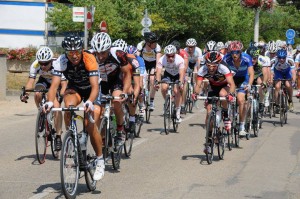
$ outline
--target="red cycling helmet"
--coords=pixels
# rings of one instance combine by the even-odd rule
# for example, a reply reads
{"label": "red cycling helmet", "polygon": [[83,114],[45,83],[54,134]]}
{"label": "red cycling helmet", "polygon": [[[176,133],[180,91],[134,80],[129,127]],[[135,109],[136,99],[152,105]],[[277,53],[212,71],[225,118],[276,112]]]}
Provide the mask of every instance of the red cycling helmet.
{"label": "red cycling helmet", "polygon": [[228,50],[231,51],[242,51],[243,47],[243,44],[239,41],[232,41],[228,47]]}
{"label": "red cycling helmet", "polygon": [[222,57],[220,53],[216,51],[210,51],[212,52],[207,52],[205,55],[205,59],[207,63],[214,64],[218,64],[222,61]]}

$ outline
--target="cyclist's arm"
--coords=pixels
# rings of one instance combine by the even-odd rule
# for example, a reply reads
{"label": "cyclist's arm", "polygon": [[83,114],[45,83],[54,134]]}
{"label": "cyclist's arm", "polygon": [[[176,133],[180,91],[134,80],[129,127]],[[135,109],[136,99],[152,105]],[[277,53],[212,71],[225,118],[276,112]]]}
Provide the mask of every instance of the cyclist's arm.
{"label": "cyclist's arm", "polygon": [[131,69],[129,64],[126,65],[121,67],[121,70],[123,74],[123,93],[127,93],[126,94],[130,92],[131,84],[131,72],[130,68]]}
{"label": "cyclist's arm", "polygon": [[160,52],[156,54],[156,62],[158,62],[158,61],[162,56],[162,54]]}
{"label": "cyclist's arm", "polygon": [[229,85],[229,91],[230,93],[234,93],[236,88],[236,86],[233,79],[233,75],[231,74],[229,75],[225,75],[227,82]]}
{"label": "cyclist's arm", "polygon": [[90,76],[89,79],[91,87],[91,90],[90,95],[88,99],[89,100],[92,102],[95,101],[98,95],[99,91],[98,76]]}
{"label": "cyclist's arm", "polygon": [[249,81],[249,84],[252,85],[254,80],[254,70],[253,66],[249,66],[251,67],[248,67]]}
{"label": "cyclist's arm", "polygon": [[60,87],[61,85],[60,95],[63,96],[65,91],[67,87],[67,81],[61,81]]}
{"label": "cyclist's arm", "polygon": [[35,78],[29,77],[25,87],[25,89],[32,89],[35,81]]}
{"label": "cyclist's arm", "polygon": [[201,91],[202,90],[201,85],[204,78],[200,76],[198,76],[196,80],[196,83],[194,87],[194,92],[197,94],[199,94]]}
{"label": "cyclist's arm", "polygon": [[59,76],[53,75],[51,85],[48,92],[48,101],[53,102],[54,102],[54,98],[55,100],[57,90],[61,82],[61,76]]}

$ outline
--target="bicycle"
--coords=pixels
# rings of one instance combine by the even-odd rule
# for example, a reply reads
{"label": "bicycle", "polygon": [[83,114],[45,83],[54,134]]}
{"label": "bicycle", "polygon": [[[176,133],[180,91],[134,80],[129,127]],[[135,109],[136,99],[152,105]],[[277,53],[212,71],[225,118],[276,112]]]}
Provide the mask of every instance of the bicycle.
{"label": "bicycle", "polygon": [[235,138],[234,139],[235,147],[240,147],[240,142],[239,144],[240,139],[239,132],[239,114],[238,110],[237,97],[233,102],[229,104],[228,113],[230,119],[232,124],[231,130],[230,131],[230,135]]}
{"label": "bicycle", "polygon": [[160,81],[161,82],[157,82],[157,84],[164,83],[168,84],[168,88],[165,100],[164,107],[164,127],[166,135],[168,135],[170,131],[171,127],[171,123],[172,121],[174,133],[175,132],[177,132],[178,127],[178,123],[176,123],[176,113],[174,100],[173,100],[175,96],[173,94],[174,85],[179,83],[178,81],[174,82],[170,82]]}
{"label": "bicycle", "polygon": [[246,135],[246,139],[249,140],[251,131],[253,130],[254,136],[258,138],[259,128],[261,120],[259,116],[259,94],[258,87],[260,87],[260,85],[252,85],[252,87],[250,91],[249,90],[249,94],[246,107],[246,112],[245,129],[247,133]]}
{"label": "bicycle", "polygon": [[144,118],[141,114],[140,116],[139,109],[136,109],[135,120],[136,125],[135,123],[135,129],[134,136],[136,137],[140,137],[141,128],[144,122]]}
{"label": "bicycle", "polygon": [[102,95],[101,98],[106,101],[105,102],[105,107],[104,114],[102,118],[100,123],[99,130],[102,135],[103,139],[103,156],[106,164],[111,156],[113,168],[117,171],[120,167],[120,164],[123,147],[122,146],[118,147],[116,145],[117,128],[116,117],[113,110],[112,105],[112,100],[117,99],[115,100],[119,100],[123,98],[121,97],[116,97],[109,95]]}
{"label": "bicycle", "polygon": [[[134,136],[135,136],[135,132],[132,133],[130,130],[129,121],[129,116],[130,118],[129,112],[129,108],[127,104],[125,103],[121,105],[123,106],[122,107],[124,115],[124,125],[125,135],[124,152],[126,157],[130,157],[131,155],[132,148]],[[132,96],[133,98],[133,95]]]}
{"label": "bicycle", "polygon": [[150,118],[152,110],[151,112],[150,109],[150,90],[151,92],[150,85],[150,77],[153,76],[155,77],[155,73],[153,74],[147,74],[147,82],[144,82],[144,88],[142,90],[144,103],[145,105],[145,114],[146,122],[149,123],[150,123]]}
{"label": "bicycle", "polygon": [[[25,89],[25,87],[22,87],[22,95],[25,95],[26,92],[38,92],[42,93],[42,99],[39,105],[35,128],[35,143],[36,153],[37,159],[40,164],[42,164],[45,162],[47,149],[48,145],[48,142],[50,142],[51,150],[53,158],[57,159],[58,158],[58,154],[55,150],[55,144],[56,132],[54,128],[53,127],[53,123],[48,123],[49,120],[53,121],[55,115],[51,114],[50,114],[46,116],[42,109],[43,105],[46,101],[46,94],[48,91],[48,89],[39,90],[33,89]],[[27,103],[27,101],[24,102]]]}
{"label": "bicycle", "polygon": [[205,143],[206,155],[206,159],[208,164],[211,164],[214,157],[214,146],[216,143],[218,150],[218,155],[219,159],[224,159],[225,148],[226,138],[227,135],[223,132],[225,131],[224,127],[221,127],[222,117],[221,112],[218,107],[219,107],[218,102],[221,101],[226,100],[226,97],[218,97],[214,96],[210,97],[203,96],[199,96],[196,98],[201,100],[205,100],[209,99],[212,100],[212,109],[207,119],[206,130],[206,139]]}
{"label": "bicycle", "polygon": [[[89,140],[89,136],[85,129],[84,121],[86,116],[83,117],[75,113],[78,111],[84,111],[84,107],[77,107],[71,106],[67,108],[52,108],[50,112],[57,111],[67,111],[71,113],[71,122],[69,127],[63,140],[63,146],[61,152],[60,168],[60,172],[62,188],[65,197],[71,199],[76,198],[77,191],[80,172],[84,172],[85,179],[87,187],[90,191],[95,190],[97,181],[93,180],[93,176],[97,162],[97,157],[92,147],[88,147]],[[81,120],[83,124],[83,129],[81,135],[78,133],[76,120]],[[94,123],[94,122],[90,115],[89,118],[90,122]]]}
{"label": "bicycle", "polygon": [[288,103],[288,98],[287,91],[285,86],[285,82],[288,81],[292,81],[289,79],[279,79],[275,81],[281,81],[281,87],[278,96],[279,100],[279,104],[280,122],[282,128],[284,123],[285,125],[287,122]]}

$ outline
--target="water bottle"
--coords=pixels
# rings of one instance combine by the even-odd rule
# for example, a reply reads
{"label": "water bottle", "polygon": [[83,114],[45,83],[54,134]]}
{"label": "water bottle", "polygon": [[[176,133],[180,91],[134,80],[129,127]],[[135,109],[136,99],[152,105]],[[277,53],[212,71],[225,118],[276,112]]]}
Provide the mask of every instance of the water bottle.
{"label": "water bottle", "polygon": [[219,127],[220,126],[221,116],[221,112],[219,109],[216,114],[216,126]]}
{"label": "water bottle", "polygon": [[79,141],[81,149],[81,151],[87,150],[86,149],[87,136],[86,132],[82,131],[81,131],[79,135],[82,135],[80,136],[79,137]]}

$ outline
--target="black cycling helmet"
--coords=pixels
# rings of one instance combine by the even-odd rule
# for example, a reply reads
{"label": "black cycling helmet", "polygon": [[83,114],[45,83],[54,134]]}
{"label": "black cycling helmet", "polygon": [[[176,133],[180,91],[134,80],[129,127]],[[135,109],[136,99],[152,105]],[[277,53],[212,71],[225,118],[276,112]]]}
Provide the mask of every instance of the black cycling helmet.
{"label": "black cycling helmet", "polygon": [[246,53],[252,57],[253,58],[254,57],[258,57],[260,54],[260,49],[258,47],[252,46],[253,47],[249,47],[246,51]]}
{"label": "black cycling helmet", "polygon": [[181,46],[182,45],[178,42],[180,41],[175,40],[170,44],[173,45],[176,47],[177,50],[179,50]]}
{"label": "black cycling helmet", "polygon": [[145,32],[144,34],[144,38],[146,42],[157,42],[158,40],[158,39],[157,35],[153,32]]}
{"label": "black cycling helmet", "polygon": [[79,50],[83,48],[83,41],[80,36],[73,34],[69,34],[71,35],[66,36],[62,42],[62,47],[65,48],[63,49],[68,51],[75,50]]}

